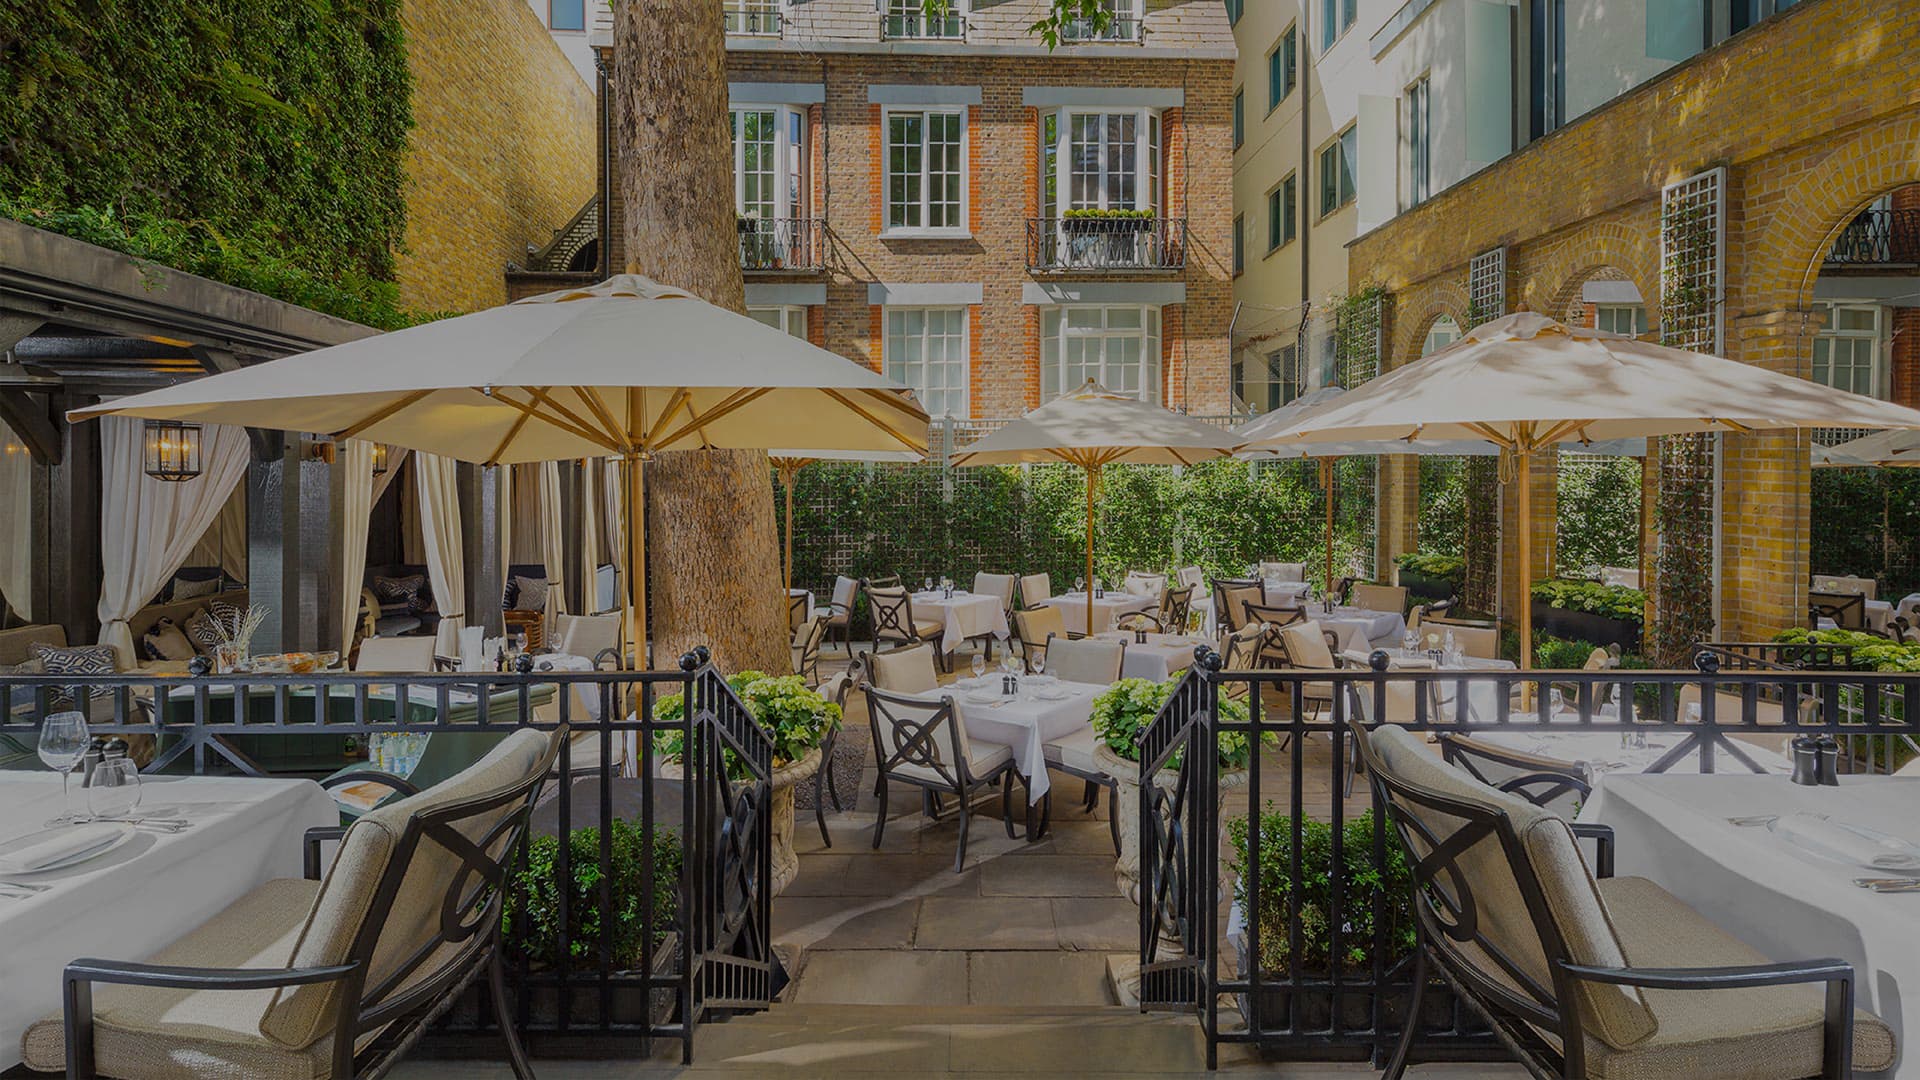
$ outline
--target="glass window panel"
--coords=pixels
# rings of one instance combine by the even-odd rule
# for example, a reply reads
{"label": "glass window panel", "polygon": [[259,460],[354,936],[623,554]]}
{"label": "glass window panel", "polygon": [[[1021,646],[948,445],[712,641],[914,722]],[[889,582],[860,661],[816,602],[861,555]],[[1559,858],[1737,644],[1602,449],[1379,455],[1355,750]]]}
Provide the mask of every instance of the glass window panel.
{"label": "glass window panel", "polygon": [[1877,329],[1877,312],[1869,309],[1855,308],[1838,308],[1837,313],[1837,329],[1842,330],[1871,331]]}
{"label": "glass window panel", "polygon": [[967,415],[967,376],[964,309],[911,309],[889,308],[886,316],[887,335],[884,347],[888,376],[914,389],[930,415]]}
{"label": "glass window panel", "polygon": [[1106,320],[1107,328],[1111,330],[1126,329],[1139,329],[1142,325],[1142,309],[1133,307],[1115,307],[1106,309]]}
{"label": "glass window panel", "polygon": [[584,0],[550,0],[550,26],[552,30],[577,31],[585,29]]}

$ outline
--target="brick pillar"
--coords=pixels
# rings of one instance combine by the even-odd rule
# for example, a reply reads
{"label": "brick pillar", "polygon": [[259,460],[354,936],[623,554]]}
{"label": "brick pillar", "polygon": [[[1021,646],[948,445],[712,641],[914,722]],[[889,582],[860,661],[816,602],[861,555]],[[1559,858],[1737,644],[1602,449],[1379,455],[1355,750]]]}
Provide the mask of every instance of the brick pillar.
{"label": "brick pillar", "polygon": [[[1533,455],[1529,478],[1531,486],[1531,522],[1523,523],[1518,520],[1518,493],[1515,483],[1504,484],[1501,507],[1500,616],[1505,621],[1517,625],[1519,605],[1529,601],[1525,582],[1544,580],[1553,575],[1553,552],[1557,538],[1557,451],[1548,450]],[[1520,529],[1523,525],[1530,530],[1531,566],[1523,576],[1518,563]]]}
{"label": "brick pillar", "polygon": [[[1783,628],[1804,623],[1806,590],[1809,578],[1810,494],[1809,434],[1802,432],[1723,436],[1721,480],[1721,547],[1722,569],[1719,637],[1725,640],[1765,640]],[[1732,321],[1727,336],[1730,356],[1783,373],[1806,376],[1811,360],[1811,314],[1790,300],[1775,306],[1757,302],[1749,307],[1762,313]]]}

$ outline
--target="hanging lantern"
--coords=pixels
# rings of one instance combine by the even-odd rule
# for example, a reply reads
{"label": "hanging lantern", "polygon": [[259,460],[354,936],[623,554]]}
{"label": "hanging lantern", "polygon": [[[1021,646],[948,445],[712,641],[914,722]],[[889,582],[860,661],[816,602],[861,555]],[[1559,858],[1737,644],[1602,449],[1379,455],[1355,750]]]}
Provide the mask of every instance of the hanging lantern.
{"label": "hanging lantern", "polygon": [[372,475],[377,476],[383,475],[389,470],[389,450],[387,444],[375,442],[373,446],[372,459]]}
{"label": "hanging lantern", "polygon": [[147,420],[144,429],[144,471],[148,476],[162,481],[177,482],[191,479],[201,474],[202,427],[198,424],[173,421]]}

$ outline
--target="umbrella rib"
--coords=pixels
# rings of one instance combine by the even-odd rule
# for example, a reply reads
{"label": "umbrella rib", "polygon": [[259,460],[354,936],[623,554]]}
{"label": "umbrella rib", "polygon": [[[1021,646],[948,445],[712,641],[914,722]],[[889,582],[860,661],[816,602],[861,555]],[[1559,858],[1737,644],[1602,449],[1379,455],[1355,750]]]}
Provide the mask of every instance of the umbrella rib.
{"label": "umbrella rib", "polygon": [[883,420],[864,409],[838,391],[831,389],[822,389],[825,394],[899,442],[910,450],[925,453],[928,448],[923,444],[917,444],[908,436],[902,434]]}
{"label": "umbrella rib", "polygon": [[[650,427],[646,428],[640,435],[642,445],[651,448],[656,447],[656,441],[666,426],[680,410],[682,405],[690,401],[691,391],[685,387],[679,387],[674,390],[666,406]],[[640,393],[643,408],[645,400],[645,389],[641,388]]]}
{"label": "umbrella rib", "polygon": [[906,398],[896,391],[884,389],[866,388],[860,392],[885,404],[911,419],[919,419],[924,414]]}
{"label": "umbrella rib", "polygon": [[551,396],[551,386],[538,388],[529,386],[524,388],[536,400],[572,422],[583,430],[595,430],[592,422],[565,407]]}
{"label": "umbrella rib", "polygon": [[1480,433],[1490,441],[1503,448],[1508,449],[1514,449],[1514,439],[1500,432],[1490,424],[1479,422],[1472,422],[1464,425]]}
{"label": "umbrella rib", "polygon": [[1588,420],[1572,421],[1563,421],[1551,428],[1547,433],[1536,440],[1536,445],[1542,446],[1560,441],[1564,436],[1570,432],[1583,429],[1593,421]]}
{"label": "umbrella rib", "polygon": [[597,388],[589,386],[578,387],[579,393],[599,420],[608,434],[612,436],[623,452],[631,450],[631,439],[615,420],[609,408]]}
{"label": "umbrella rib", "polygon": [[531,404],[517,401],[496,389],[493,398],[527,415],[575,436],[605,448],[610,452],[617,452],[618,448],[606,436],[588,429],[579,427],[561,418],[542,413]]}
{"label": "umbrella rib", "polygon": [[518,435],[531,417],[531,413],[523,412],[514,422],[505,436],[488,459],[487,464],[497,464],[500,457]]}
{"label": "umbrella rib", "polygon": [[434,392],[431,388],[409,393],[398,399],[380,407],[363,419],[336,434],[336,438],[343,440],[357,437],[360,433],[418,402]]}
{"label": "umbrella rib", "polygon": [[736,391],[703,417],[695,414],[689,401],[686,407],[690,417],[689,422],[659,441],[657,448],[664,449],[691,433],[701,432],[704,440],[704,429],[719,419],[763,396],[769,392],[769,388],[756,388],[749,390]]}

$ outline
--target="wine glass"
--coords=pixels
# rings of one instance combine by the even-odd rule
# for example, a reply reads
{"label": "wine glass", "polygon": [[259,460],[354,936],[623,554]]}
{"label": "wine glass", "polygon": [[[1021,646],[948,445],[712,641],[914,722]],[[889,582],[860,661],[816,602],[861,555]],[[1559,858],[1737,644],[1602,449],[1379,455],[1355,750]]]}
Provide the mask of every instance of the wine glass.
{"label": "wine glass", "polygon": [[124,757],[117,757],[101,761],[95,768],[85,792],[88,809],[93,819],[127,818],[138,806],[141,799],[141,782],[138,768],[134,762]]}
{"label": "wine glass", "polygon": [[68,711],[50,714],[43,723],[38,737],[37,752],[44,765],[62,774],[63,813],[48,824],[74,823],[84,819],[72,811],[69,786],[71,772],[84,758],[92,739],[83,712]]}
{"label": "wine glass", "polygon": [[1031,663],[1032,674],[1037,677],[1044,676],[1045,670],[1045,653],[1040,653],[1035,655]]}
{"label": "wine glass", "polygon": [[1416,653],[1420,640],[1417,631],[1410,629],[1403,634],[1401,642],[1403,656],[1411,657]]}
{"label": "wine glass", "polygon": [[932,576],[927,576],[923,578],[923,592],[930,593],[933,591],[934,584]]}
{"label": "wine glass", "polygon": [[1084,576],[1076,576],[1075,583],[1075,592],[1084,591],[1086,584],[1086,580]]}
{"label": "wine glass", "polygon": [[986,668],[986,660],[982,653],[976,652],[971,659],[970,666],[974,679],[977,681],[983,676]]}

